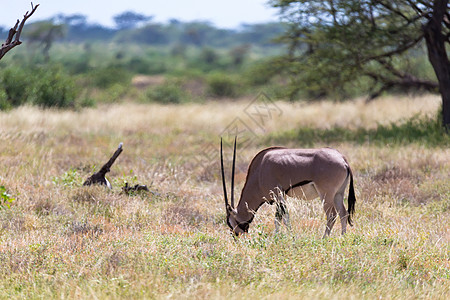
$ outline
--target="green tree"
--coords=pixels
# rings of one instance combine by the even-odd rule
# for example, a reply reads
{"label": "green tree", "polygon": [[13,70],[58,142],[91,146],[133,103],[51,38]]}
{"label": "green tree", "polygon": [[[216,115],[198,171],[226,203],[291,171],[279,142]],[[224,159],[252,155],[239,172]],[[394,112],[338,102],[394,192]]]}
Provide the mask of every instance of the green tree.
{"label": "green tree", "polygon": [[53,21],[43,21],[41,22],[36,22],[29,26],[33,27],[28,31],[26,35],[31,43],[36,43],[42,46],[42,53],[44,57],[46,62],[48,62],[50,58],[49,53],[50,49],[54,42],[56,40],[65,36],[66,28],[64,24],[54,24]]}
{"label": "green tree", "polygon": [[181,36],[181,42],[189,44],[192,44],[196,46],[201,46],[207,43],[217,31],[215,27],[208,22],[192,22],[184,24],[184,31]]}
{"label": "green tree", "polygon": [[[394,88],[409,89],[423,89],[431,91],[439,91],[442,97],[443,124],[448,130],[450,126],[450,62],[448,56],[448,48],[450,41],[450,25],[449,0],[316,0],[312,1],[300,0],[270,0],[271,5],[278,8],[281,16],[289,27],[279,40],[288,46],[288,52],[280,61],[283,68],[292,75],[292,94],[303,88],[318,96],[325,91],[343,95],[348,84],[358,82],[364,77],[370,86],[370,97],[376,97],[382,92]],[[437,78],[424,78],[410,72],[404,66],[407,59],[418,53],[425,42],[429,59]]]}
{"label": "green tree", "polygon": [[231,56],[233,65],[235,66],[239,66],[243,64],[250,51],[252,45],[248,44],[244,44],[242,45],[236,46],[229,50],[229,55]]}
{"label": "green tree", "polygon": [[152,19],[153,18],[152,16],[148,16],[130,11],[126,11],[113,17],[115,24],[116,22],[116,26],[119,30],[126,29],[130,29],[135,28],[142,23],[144,23]]}

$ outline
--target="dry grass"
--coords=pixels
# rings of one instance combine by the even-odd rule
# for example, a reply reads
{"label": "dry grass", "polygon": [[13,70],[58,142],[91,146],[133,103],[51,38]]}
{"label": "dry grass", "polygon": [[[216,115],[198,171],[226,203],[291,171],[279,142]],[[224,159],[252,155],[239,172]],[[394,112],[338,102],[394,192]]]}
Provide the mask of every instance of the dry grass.
{"label": "dry grass", "polygon": [[[339,236],[339,224],[334,228],[331,239],[321,240],[325,219],[319,201],[307,202],[289,199],[288,206],[291,215],[292,231],[274,235],[274,207],[265,205],[259,210],[247,236],[233,240],[225,223],[217,151],[205,152],[208,147],[217,146],[219,134],[238,116],[259,136],[250,144],[240,148],[237,179],[239,189],[245,178],[246,167],[253,155],[264,146],[264,136],[302,126],[325,129],[335,126],[351,129],[366,128],[410,118],[418,113],[436,114],[438,99],[432,96],[419,98],[383,99],[366,105],[362,102],[336,104],[320,102],[308,105],[277,102],[283,113],[266,122],[263,129],[256,127],[244,111],[252,99],[174,106],[127,104],[104,106],[79,112],[44,110],[24,106],[0,115],[0,182],[15,199],[10,209],[0,209],[0,298],[174,298],[178,299],[243,298],[251,297],[284,299],[303,298],[420,298],[445,299],[450,296],[450,170],[448,146],[430,146],[417,143],[380,147],[368,143],[356,145],[350,141],[332,144],[348,157],[356,175],[357,202],[355,224],[344,238]],[[124,150],[108,176],[114,187],[112,192],[100,187],[80,187],[83,180],[108,159],[119,142],[124,142]],[[119,189],[124,182],[148,184],[152,192],[127,197]],[[288,145],[301,147],[294,139]]]}

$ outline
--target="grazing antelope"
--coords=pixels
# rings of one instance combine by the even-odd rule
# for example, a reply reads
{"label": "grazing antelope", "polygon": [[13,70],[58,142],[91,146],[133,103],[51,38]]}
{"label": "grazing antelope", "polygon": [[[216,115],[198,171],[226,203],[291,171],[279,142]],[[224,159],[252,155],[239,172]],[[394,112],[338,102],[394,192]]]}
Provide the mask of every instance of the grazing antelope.
{"label": "grazing antelope", "polygon": [[[351,169],[345,157],[335,149],[328,148],[314,149],[291,149],[280,147],[272,147],[262,150],[254,157],[249,166],[245,184],[242,190],[240,200],[235,208],[234,203],[234,182],[236,151],[236,138],[234,145],[231,179],[231,203],[228,203],[227,191],[224,174],[222,140],[221,141],[221,171],[227,217],[227,224],[235,235],[247,232],[250,224],[260,206],[265,203],[276,204],[275,222],[277,229],[282,220],[289,227],[288,215],[283,194],[291,196],[302,195],[308,199],[319,197],[322,201],[324,210],[327,217],[327,223],[323,237],[328,237],[339,213],[343,235],[346,231],[347,222],[352,227],[352,216],[354,212],[356,199],[353,184],[353,177]],[[347,212],[343,202],[345,189],[350,181]]]}

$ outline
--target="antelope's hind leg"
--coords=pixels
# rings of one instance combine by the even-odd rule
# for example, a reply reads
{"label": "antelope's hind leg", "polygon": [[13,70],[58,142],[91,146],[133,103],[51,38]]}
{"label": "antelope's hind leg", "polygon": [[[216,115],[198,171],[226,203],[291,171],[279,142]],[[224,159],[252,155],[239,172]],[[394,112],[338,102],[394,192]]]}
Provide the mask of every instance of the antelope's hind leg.
{"label": "antelope's hind leg", "polygon": [[334,204],[337,211],[339,215],[341,223],[341,229],[342,235],[346,233],[346,229],[349,215],[348,214],[345,208],[344,203],[344,197],[345,187],[346,187],[348,183],[349,178],[347,175],[346,181],[345,179],[344,183],[341,188],[336,194],[334,198]]}
{"label": "antelope's hind leg", "polygon": [[325,232],[323,238],[325,238],[329,236],[332,229],[335,223],[337,215],[337,212],[334,203],[334,197],[332,196],[325,195],[323,202],[323,206],[327,219],[327,224],[325,230]]}
{"label": "antelope's hind leg", "polygon": [[341,231],[343,236],[346,232],[346,230],[348,219],[348,214],[346,210],[345,209],[344,202],[343,204],[344,194],[342,193],[337,193],[334,199],[334,203],[337,210],[338,211],[341,223]]}

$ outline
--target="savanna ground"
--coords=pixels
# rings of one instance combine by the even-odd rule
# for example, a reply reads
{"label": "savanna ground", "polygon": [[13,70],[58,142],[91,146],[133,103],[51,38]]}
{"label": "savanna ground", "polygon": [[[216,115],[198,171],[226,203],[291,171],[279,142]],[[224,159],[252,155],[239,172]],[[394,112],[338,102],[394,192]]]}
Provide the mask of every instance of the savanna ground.
{"label": "savanna ground", "polygon": [[[417,298],[448,299],[450,295],[450,152],[448,137],[427,135],[423,128],[432,125],[425,117],[436,117],[440,98],[433,96],[416,97],[388,97],[366,104],[363,100],[343,103],[317,102],[313,104],[276,102],[278,110],[259,127],[244,113],[252,98],[236,101],[215,101],[201,104],[168,105],[127,103],[106,105],[77,111],[42,110],[34,107],[20,107],[8,112],[0,112],[0,181],[14,200],[9,208],[0,209],[0,298],[176,298],[274,298],[278,299],[313,298]],[[219,164],[219,137],[237,118],[258,135],[238,149],[237,196],[245,179],[246,168],[253,155],[266,146],[276,144],[295,147],[335,147],[347,156],[354,171],[357,200],[354,224],[342,238],[338,221],[329,239],[322,239],[326,219],[319,200],[310,202],[288,199],[292,230],[274,234],[274,207],[265,204],[260,208],[248,234],[235,240],[230,235],[225,219]],[[105,163],[120,142],[124,142],[124,150],[107,176],[114,186],[112,192],[100,187],[81,187],[83,181]],[[131,184],[147,184],[152,192],[127,196],[120,191],[125,180]],[[227,147],[228,167],[231,149]]]}

